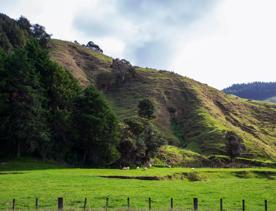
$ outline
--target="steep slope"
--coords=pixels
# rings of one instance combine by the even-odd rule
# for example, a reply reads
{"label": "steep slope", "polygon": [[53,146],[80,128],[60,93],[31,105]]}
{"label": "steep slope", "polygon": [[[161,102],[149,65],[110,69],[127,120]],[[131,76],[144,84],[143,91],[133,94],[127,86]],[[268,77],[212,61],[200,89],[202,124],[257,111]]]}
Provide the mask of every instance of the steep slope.
{"label": "steep slope", "polygon": [[154,102],[156,109],[154,124],[168,141],[171,144],[177,145],[190,150],[207,155],[216,154],[225,154],[225,144],[226,140],[224,137],[225,131],[233,131],[244,140],[246,148],[242,156],[249,158],[269,159],[276,160],[276,104],[263,103],[241,99],[224,93],[206,85],[193,80],[168,71],[161,71],[147,68],[135,67],[134,73],[125,73],[124,80],[118,82],[117,78],[118,76],[111,67],[112,62],[112,58],[106,56],[92,51],[80,45],[68,42],[57,40],[52,40],[51,45],[51,52],[52,58],[70,71],[80,82],[82,86],[86,86],[91,83],[101,90],[102,90],[117,114],[122,119],[137,115],[137,105],[140,99],[149,98]]}

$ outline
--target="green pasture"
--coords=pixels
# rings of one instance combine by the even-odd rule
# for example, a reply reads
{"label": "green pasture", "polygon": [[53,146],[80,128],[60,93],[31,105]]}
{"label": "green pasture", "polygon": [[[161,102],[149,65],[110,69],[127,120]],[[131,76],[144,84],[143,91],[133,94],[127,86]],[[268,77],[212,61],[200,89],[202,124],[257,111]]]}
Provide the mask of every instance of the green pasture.
{"label": "green pasture", "polygon": [[[36,161],[27,160],[23,161],[3,162],[0,165],[0,209],[7,209],[12,207],[12,199],[16,198],[16,208],[27,209],[31,209],[35,207],[35,198],[39,199],[40,208],[57,208],[57,197],[64,197],[64,208],[82,208],[84,199],[87,198],[87,207],[92,208],[101,208],[105,207],[105,198],[109,198],[109,208],[122,208],[127,207],[127,198],[130,197],[130,204],[131,208],[148,208],[148,198],[151,197],[152,201],[152,208],[170,208],[170,198],[174,198],[174,207],[186,210],[192,209],[192,202],[194,197],[198,197],[200,210],[219,210],[219,198],[223,199],[225,210],[241,210],[242,199],[246,200],[246,210],[264,210],[264,199],[268,200],[268,210],[276,210],[276,169],[262,168],[238,169],[219,169],[203,168],[199,169],[183,168],[160,168],[124,170],[116,169],[90,169],[68,168],[49,163],[45,164]],[[109,176],[126,178],[108,178]]]}

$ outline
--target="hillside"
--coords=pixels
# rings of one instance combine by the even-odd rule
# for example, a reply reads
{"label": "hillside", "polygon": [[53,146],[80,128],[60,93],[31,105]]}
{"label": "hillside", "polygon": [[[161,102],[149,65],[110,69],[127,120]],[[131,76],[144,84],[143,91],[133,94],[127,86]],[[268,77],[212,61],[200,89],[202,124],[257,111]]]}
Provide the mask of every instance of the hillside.
{"label": "hillside", "polygon": [[240,84],[235,84],[223,90],[226,93],[231,94],[244,98],[254,100],[263,100],[271,102],[276,102],[275,98],[276,96],[276,82],[252,82],[254,83]]}
{"label": "hillside", "polygon": [[[155,157],[157,165],[217,165],[223,160],[231,164],[234,157],[242,157],[235,160],[246,164],[252,158],[251,165],[257,165],[265,160],[276,161],[276,108],[275,104],[242,99],[225,93],[193,80],[168,71],[133,66],[126,60],[114,59],[103,54],[99,46],[92,42],[86,47],[77,43],[58,40],[51,40],[44,27],[38,24],[33,25],[24,17],[14,20],[0,13],[0,30],[1,34],[0,51],[0,74],[1,78],[0,89],[0,118],[3,123],[0,128],[0,158],[28,156],[65,162],[73,165],[102,166],[107,165],[126,166],[131,165],[136,166],[149,164],[150,160]],[[148,102],[155,112],[148,116],[138,115],[138,103]],[[162,145],[173,145],[177,147],[167,146],[158,148]]]}
{"label": "hillside", "polygon": [[225,144],[226,140],[224,136],[226,131],[233,131],[243,139],[245,147],[242,156],[248,158],[269,159],[276,160],[276,104],[263,103],[241,99],[224,93],[211,87],[175,73],[171,72],[139,67],[134,67],[133,72],[127,71],[118,75],[111,66],[112,64],[112,58],[96,52],[74,43],[58,40],[52,40],[50,46],[51,55],[52,59],[56,61],[71,72],[74,77],[78,79],[83,87],[93,84],[104,93],[110,104],[121,120],[137,115],[137,105],[140,99],[148,98],[152,100],[156,108],[154,124],[170,144],[177,145],[189,150],[206,155],[219,154],[225,154]]}

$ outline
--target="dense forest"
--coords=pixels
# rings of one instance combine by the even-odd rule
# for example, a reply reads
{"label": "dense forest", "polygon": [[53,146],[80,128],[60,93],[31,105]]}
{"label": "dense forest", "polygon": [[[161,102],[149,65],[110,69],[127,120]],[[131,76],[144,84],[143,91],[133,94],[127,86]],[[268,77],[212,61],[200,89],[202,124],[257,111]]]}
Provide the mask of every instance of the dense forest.
{"label": "dense forest", "polygon": [[276,82],[254,82],[252,83],[247,83],[239,84],[235,84],[223,90],[226,93],[231,94],[244,98],[255,100],[266,100],[268,99],[276,96]]}
{"label": "dense forest", "polygon": [[135,164],[146,164],[163,142],[157,134],[153,133],[154,129],[150,122],[153,112],[153,104],[148,100],[142,101],[141,105],[137,105],[137,112],[142,114],[136,118],[120,122],[103,96],[95,87],[90,86],[85,88],[81,87],[76,79],[67,71],[56,63],[50,60],[47,46],[51,36],[46,32],[44,27],[37,24],[32,25],[24,16],[16,21],[3,14],[0,14],[0,117],[1,121],[0,130],[0,158],[9,158],[25,156],[37,157],[45,160],[49,159],[80,166],[134,165]]}

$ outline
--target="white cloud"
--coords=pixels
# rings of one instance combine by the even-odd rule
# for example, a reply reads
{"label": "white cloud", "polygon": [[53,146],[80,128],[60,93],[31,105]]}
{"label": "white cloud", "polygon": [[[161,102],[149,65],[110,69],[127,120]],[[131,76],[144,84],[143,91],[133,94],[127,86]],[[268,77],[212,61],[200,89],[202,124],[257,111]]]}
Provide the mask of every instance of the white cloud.
{"label": "white cloud", "polygon": [[177,53],[171,63],[171,65],[175,71],[209,84],[218,88],[223,88],[234,83],[254,81],[276,81],[276,61],[275,57],[276,53],[276,24],[275,26],[276,15],[275,11],[276,7],[276,1],[270,0],[226,0],[217,5],[213,13],[203,21],[196,24],[195,29],[189,31],[191,37],[188,41],[184,41],[176,51]]}
{"label": "white cloud", "polygon": [[[107,38],[112,39],[124,43],[121,55],[133,63],[137,65],[166,69],[172,57],[174,50],[173,46],[177,43],[178,39],[175,39],[178,34],[183,34],[184,29],[198,19],[202,18],[217,0],[200,0],[196,1],[186,0],[174,0],[170,1],[152,0],[135,0],[131,1],[127,0],[102,0],[97,4],[95,12],[89,7],[81,8],[74,19],[74,24],[77,30],[82,32],[85,37],[95,37],[92,39]],[[114,54],[116,49],[108,50],[112,56],[118,57]],[[102,41],[101,46],[107,46]]]}
{"label": "white cloud", "polygon": [[68,40],[72,40],[76,39],[80,32],[74,30],[72,23],[75,16],[81,5],[87,5],[88,1],[90,6],[95,1],[79,0],[81,1],[60,0],[46,0],[48,1],[40,0],[0,0],[1,1],[5,2],[6,7],[3,9],[3,13],[5,13],[11,17],[17,19],[21,15],[26,17],[33,23],[38,23],[46,27],[47,32],[53,35],[54,38],[58,38]]}

